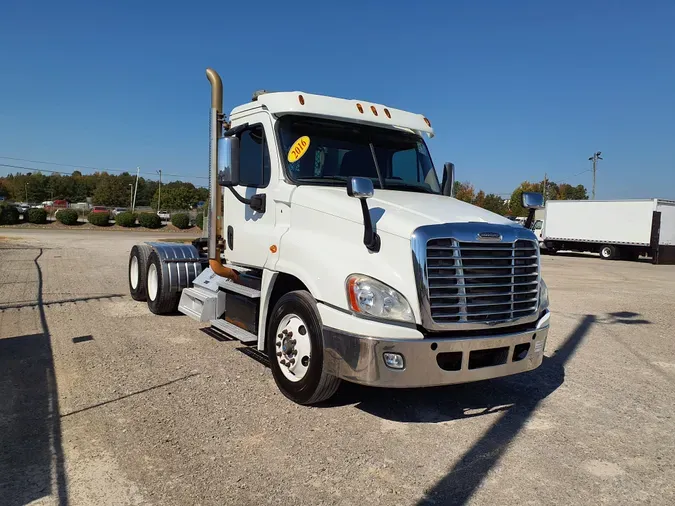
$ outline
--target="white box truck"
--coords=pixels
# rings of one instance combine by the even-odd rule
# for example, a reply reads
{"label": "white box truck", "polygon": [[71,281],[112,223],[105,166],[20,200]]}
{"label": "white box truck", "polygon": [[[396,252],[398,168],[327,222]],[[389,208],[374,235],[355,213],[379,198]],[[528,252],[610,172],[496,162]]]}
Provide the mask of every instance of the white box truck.
{"label": "white box truck", "polygon": [[[225,335],[250,345],[249,351],[265,355],[280,391],[298,404],[311,404],[330,398],[342,380],[379,387],[425,387],[481,380],[533,370],[542,363],[550,317],[547,286],[541,277],[538,243],[532,231],[507,219],[450,197],[455,167],[447,163],[440,182],[423,137],[434,135],[430,121],[424,116],[370,102],[321,96],[300,92],[255,93],[252,101],[234,108],[228,118],[222,113],[222,82],[215,70],[206,70],[211,86],[210,144],[210,197],[205,238],[190,244],[147,243],[133,246],[129,261],[129,287],[134,300],[146,300],[150,310],[157,314],[179,311]],[[525,194],[522,203],[533,211],[542,205],[541,195]]]}
{"label": "white box truck", "polygon": [[552,200],[547,202],[540,241],[547,252],[555,253],[560,250],[567,250],[599,253],[602,259],[636,259],[641,255],[651,256],[653,263],[675,263],[675,201],[658,199],[639,200],[577,201]]}

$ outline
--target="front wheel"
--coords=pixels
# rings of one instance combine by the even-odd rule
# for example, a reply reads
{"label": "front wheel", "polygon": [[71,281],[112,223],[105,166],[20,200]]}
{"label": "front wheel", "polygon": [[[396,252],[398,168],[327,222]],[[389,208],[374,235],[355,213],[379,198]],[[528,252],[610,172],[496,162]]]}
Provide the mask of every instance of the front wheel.
{"label": "front wheel", "polygon": [[306,405],[318,403],[331,397],[339,387],[340,379],[327,373],[324,368],[322,326],[314,298],[306,291],[294,291],[282,296],[276,304],[272,312],[268,326],[266,340],[266,347],[271,369],[277,386],[285,396],[296,403]]}

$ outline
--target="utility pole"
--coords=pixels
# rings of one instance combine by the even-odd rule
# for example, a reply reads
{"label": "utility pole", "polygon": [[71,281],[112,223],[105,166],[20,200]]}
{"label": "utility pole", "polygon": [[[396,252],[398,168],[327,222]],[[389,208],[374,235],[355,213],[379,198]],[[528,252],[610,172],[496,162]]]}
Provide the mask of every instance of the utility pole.
{"label": "utility pole", "polygon": [[29,183],[25,183],[25,188],[26,200],[26,204],[28,204],[28,189]]}
{"label": "utility pole", "polygon": [[130,191],[130,206],[133,210],[133,184],[131,183],[129,183]]}
{"label": "utility pole", "polygon": [[543,198],[545,204],[547,197],[547,173],[545,173],[543,189]]}
{"label": "utility pole", "polygon": [[593,178],[592,199],[593,200],[595,200],[596,190],[596,176],[597,162],[598,160],[602,160],[601,153],[600,151],[599,151],[595,153],[588,159],[593,162],[592,163]]}
{"label": "utility pole", "polygon": [[137,167],[137,173],[135,187],[132,204],[132,212],[136,211],[135,210],[135,205],[137,194],[138,181],[140,172],[140,167]]}
{"label": "utility pole", "polygon": [[157,210],[158,214],[160,212],[161,200],[161,189],[162,181],[161,177],[162,175],[162,171],[161,169],[157,170],[157,171],[159,175],[159,179],[158,196]]}

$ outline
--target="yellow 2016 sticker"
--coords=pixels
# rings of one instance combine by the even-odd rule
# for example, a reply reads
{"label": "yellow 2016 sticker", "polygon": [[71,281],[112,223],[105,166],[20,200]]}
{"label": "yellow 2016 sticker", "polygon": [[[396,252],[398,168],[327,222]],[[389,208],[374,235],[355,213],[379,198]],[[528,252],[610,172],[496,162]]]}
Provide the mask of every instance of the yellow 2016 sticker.
{"label": "yellow 2016 sticker", "polygon": [[293,163],[299,160],[307,151],[309,147],[310,143],[310,138],[307,136],[302,136],[296,140],[289,150],[287,158],[289,163]]}

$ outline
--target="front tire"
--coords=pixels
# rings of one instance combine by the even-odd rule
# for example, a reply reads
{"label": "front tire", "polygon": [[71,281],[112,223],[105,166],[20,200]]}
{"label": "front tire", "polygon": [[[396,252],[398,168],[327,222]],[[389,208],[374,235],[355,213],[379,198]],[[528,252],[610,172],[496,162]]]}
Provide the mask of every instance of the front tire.
{"label": "front tire", "polygon": [[156,251],[152,251],[149,257],[146,272],[147,301],[148,307],[152,313],[160,315],[170,313],[176,313],[180,298],[180,292],[170,291],[170,284],[160,259]]}
{"label": "front tire", "polygon": [[130,294],[133,300],[140,301],[146,301],[147,295],[147,283],[146,279],[148,260],[153,247],[143,244],[138,245],[134,245],[130,253],[128,273],[129,286]]}
{"label": "front tire", "polygon": [[314,404],[326,400],[336,393],[341,379],[327,373],[324,367],[322,326],[315,299],[305,290],[291,292],[281,297],[272,311],[266,334],[266,347],[271,369],[278,388],[289,399],[299,404],[306,405]]}

